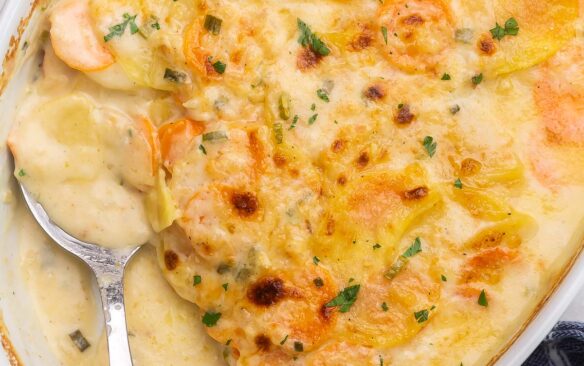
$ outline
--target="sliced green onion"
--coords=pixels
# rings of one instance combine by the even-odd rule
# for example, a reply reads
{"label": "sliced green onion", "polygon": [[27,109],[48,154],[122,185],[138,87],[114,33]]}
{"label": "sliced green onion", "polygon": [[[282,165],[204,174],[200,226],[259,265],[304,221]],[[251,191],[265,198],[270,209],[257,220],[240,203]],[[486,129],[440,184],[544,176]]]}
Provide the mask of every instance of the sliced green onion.
{"label": "sliced green onion", "polygon": [[220,32],[222,24],[222,19],[221,19],[209,14],[208,13],[205,17],[204,26],[208,31],[217,36]]}

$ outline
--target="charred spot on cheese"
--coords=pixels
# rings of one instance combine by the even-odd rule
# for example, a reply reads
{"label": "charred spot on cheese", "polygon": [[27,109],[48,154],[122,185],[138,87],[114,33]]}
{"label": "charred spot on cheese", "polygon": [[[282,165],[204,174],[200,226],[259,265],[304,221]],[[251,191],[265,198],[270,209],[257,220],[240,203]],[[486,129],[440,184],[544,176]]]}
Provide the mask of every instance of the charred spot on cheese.
{"label": "charred spot on cheese", "polygon": [[411,111],[409,104],[400,104],[398,107],[397,113],[394,117],[395,124],[396,123],[402,125],[411,123],[414,120],[415,116]]}
{"label": "charred spot on cheese", "polygon": [[427,196],[429,192],[428,188],[424,186],[420,186],[411,190],[403,192],[403,198],[407,200],[418,200],[423,198]]}
{"label": "charred spot on cheese", "polygon": [[420,25],[424,24],[424,20],[421,15],[417,14],[414,14],[410,15],[401,19],[401,23],[405,25]]}
{"label": "charred spot on cheese", "polygon": [[256,305],[266,307],[274,305],[283,299],[286,295],[286,291],[283,280],[277,277],[270,276],[260,279],[251,285],[247,292],[247,298]]}
{"label": "charred spot on cheese", "polygon": [[315,52],[309,47],[305,48],[301,48],[298,53],[297,58],[297,65],[298,69],[302,71],[306,71],[317,66],[323,57]]}
{"label": "charred spot on cheese", "polygon": [[479,39],[477,43],[477,47],[480,53],[484,55],[490,56],[494,54],[497,50],[496,45],[493,39],[490,35],[484,34]]}
{"label": "charred spot on cheese", "polygon": [[350,44],[350,49],[354,51],[360,51],[367,48],[372,44],[374,37],[373,33],[369,27],[363,27],[362,31],[354,38]]}
{"label": "charred spot on cheese", "polygon": [[362,151],[364,152],[361,152],[356,161],[356,163],[359,168],[363,168],[367,166],[370,160],[370,157],[368,152],[366,151]]}
{"label": "charred spot on cheese", "polygon": [[339,153],[343,151],[345,149],[346,145],[346,141],[341,139],[336,139],[331,145],[331,151],[335,153]]}
{"label": "charred spot on cheese", "polygon": [[174,251],[168,250],[167,249],[164,253],[164,262],[167,269],[168,270],[175,270],[178,265],[179,259],[178,255]]}
{"label": "charred spot on cheese", "polygon": [[343,186],[347,183],[347,179],[345,175],[340,175],[337,179],[337,183],[342,186]]}
{"label": "charred spot on cheese", "polygon": [[363,95],[368,99],[373,101],[377,101],[383,99],[385,95],[385,91],[383,89],[380,85],[372,85],[365,90]]}
{"label": "charred spot on cheese", "polygon": [[231,197],[231,202],[233,206],[236,210],[239,215],[243,217],[247,217],[251,216],[258,210],[259,204],[255,194],[248,192],[234,192]]}
{"label": "charred spot on cheese", "polygon": [[271,342],[270,338],[263,334],[260,334],[255,337],[254,341],[259,351],[266,352],[270,350],[272,342]]}

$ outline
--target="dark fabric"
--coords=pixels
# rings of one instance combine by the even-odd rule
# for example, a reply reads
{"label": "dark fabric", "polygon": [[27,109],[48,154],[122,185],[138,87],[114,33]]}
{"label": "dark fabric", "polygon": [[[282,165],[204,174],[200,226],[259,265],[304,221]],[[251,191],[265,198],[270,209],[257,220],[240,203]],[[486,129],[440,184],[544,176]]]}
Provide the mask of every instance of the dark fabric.
{"label": "dark fabric", "polygon": [[584,366],[584,323],[576,322],[568,322],[562,321],[557,324],[537,348],[522,366]]}

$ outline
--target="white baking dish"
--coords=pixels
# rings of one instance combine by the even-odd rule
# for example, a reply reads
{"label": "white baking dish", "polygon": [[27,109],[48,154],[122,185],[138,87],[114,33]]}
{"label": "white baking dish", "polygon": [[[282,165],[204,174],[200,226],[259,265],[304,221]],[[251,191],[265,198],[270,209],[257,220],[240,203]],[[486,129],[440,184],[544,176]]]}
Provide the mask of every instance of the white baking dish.
{"label": "white baking dish", "polygon": [[[18,359],[25,365],[58,365],[57,361],[49,349],[47,342],[39,332],[34,331],[39,328],[37,316],[27,293],[19,270],[17,236],[18,222],[14,222],[14,203],[0,203],[0,332],[4,332],[3,345],[6,350],[0,348],[0,366],[19,365],[12,352],[18,353]],[[18,49],[16,60],[11,60],[9,68],[5,63],[3,72],[7,73],[10,79],[0,96],[0,146],[5,146],[6,139],[18,99],[32,75],[32,65],[36,62],[33,57],[22,55],[23,43],[34,33],[35,13],[42,10],[37,1],[7,0],[0,0],[0,55],[4,55],[12,49]],[[579,291],[584,283],[584,256],[580,255],[574,261],[556,287],[540,305],[539,310],[525,327],[498,360],[496,366],[516,366],[522,363],[554,325]],[[12,167],[7,154],[7,149],[3,147],[0,151],[0,202],[7,191],[15,189],[12,179]],[[35,8],[27,27],[20,29],[24,31],[19,38],[19,24],[30,15],[32,8]],[[10,43],[11,38],[20,39],[20,44]],[[3,83],[0,78],[0,91]]]}

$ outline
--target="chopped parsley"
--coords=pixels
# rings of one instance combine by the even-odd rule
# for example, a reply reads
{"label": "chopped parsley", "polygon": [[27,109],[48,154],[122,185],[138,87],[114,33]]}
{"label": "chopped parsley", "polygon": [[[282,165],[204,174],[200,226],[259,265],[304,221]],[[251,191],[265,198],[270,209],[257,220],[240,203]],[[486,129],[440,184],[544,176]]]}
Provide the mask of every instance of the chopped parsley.
{"label": "chopped parsley", "polygon": [[388,43],[387,28],[384,26],[381,27],[381,31],[385,44],[387,45]]}
{"label": "chopped parsley", "polygon": [[477,75],[476,75],[471,78],[472,83],[475,85],[479,85],[483,80],[483,74],[481,73]]}
{"label": "chopped parsley", "polygon": [[314,256],[313,258],[313,262],[315,265],[319,265],[318,264],[320,261],[320,259],[316,256]]}
{"label": "chopped parsley", "polygon": [[282,144],[283,140],[283,130],[282,123],[274,123],[273,128],[274,136],[276,140],[277,144]]}
{"label": "chopped parsley", "polygon": [[373,249],[375,250],[381,248],[381,245],[379,243],[375,243],[375,245],[373,245]]}
{"label": "chopped parsley", "polygon": [[391,280],[400,273],[402,269],[406,266],[408,262],[410,257],[412,257],[418,253],[422,251],[421,242],[420,238],[416,237],[414,241],[403,254],[399,256],[390,269],[385,272],[384,277]]}
{"label": "chopped parsley", "polygon": [[385,312],[386,312],[390,309],[389,308],[386,302],[383,302],[381,305],[381,309]]}
{"label": "chopped parsley", "polygon": [[422,143],[425,149],[430,157],[433,157],[436,151],[437,145],[437,144],[431,136],[426,136],[423,141]]}
{"label": "chopped parsley", "polygon": [[167,68],[166,67],[164,74],[164,79],[177,83],[185,83],[187,80],[187,76],[185,73]]}
{"label": "chopped parsley", "polygon": [[360,289],[360,285],[358,284],[346,288],[341,291],[335,298],[325,305],[327,307],[339,307],[339,311],[342,313],[348,312],[351,307],[355,302],[357,298],[358,293]]}
{"label": "chopped parsley", "polygon": [[227,340],[225,344],[227,346],[229,346],[231,344],[232,340],[231,338]]}
{"label": "chopped parsley", "polygon": [[197,285],[201,284],[202,280],[202,277],[199,275],[194,275],[193,278],[193,286],[197,286]]}
{"label": "chopped parsley", "polygon": [[294,350],[297,352],[303,352],[304,350],[303,343],[298,341],[295,341],[294,344]]}
{"label": "chopped parsley", "polygon": [[380,354],[379,356],[379,366],[384,366],[384,360],[382,356]]}
{"label": "chopped parsley", "polygon": [[447,277],[446,276],[442,274],[441,276],[441,280],[444,282],[448,281],[447,280]]}
{"label": "chopped parsley", "polygon": [[202,139],[203,142],[208,141],[215,141],[220,140],[227,139],[227,136],[226,132],[218,130],[219,131],[214,131],[203,134]]}
{"label": "chopped parsley", "polygon": [[478,298],[478,304],[481,306],[486,307],[488,306],[488,302],[486,294],[484,289],[483,289],[480,294]]}
{"label": "chopped parsley", "polygon": [[20,169],[18,173],[19,178],[20,177],[22,177],[26,176],[26,173],[24,169]]}
{"label": "chopped parsley", "polygon": [[318,114],[315,114],[313,115],[309,118],[308,123],[310,125],[314,124],[318,116]]}
{"label": "chopped parsley", "polygon": [[459,105],[457,104],[454,105],[449,108],[450,113],[454,115],[458,113],[460,110],[461,109]]}
{"label": "chopped parsley", "polygon": [[328,103],[329,101],[330,103],[329,95],[328,97],[328,92],[324,89],[318,89],[317,92],[316,91],[318,97],[322,100]]}
{"label": "chopped parsley", "polygon": [[222,284],[222,286],[223,287],[225,291],[227,291],[229,286],[229,283],[226,283]]}
{"label": "chopped parsley", "polygon": [[297,24],[300,34],[298,41],[303,47],[309,47],[317,54],[322,56],[326,56],[330,53],[330,49],[326,45],[316,34],[312,32],[309,26],[301,20],[297,18]]}
{"label": "chopped parsley", "polygon": [[429,310],[425,309],[421,310],[413,313],[416,320],[418,323],[422,323],[428,320],[429,316]]}
{"label": "chopped parsley", "polygon": [[444,73],[442,77],[441,76],[441,80],[448,81],[446,80],[451,80],[451,76],[447,73]]}
{"label": "chopped parsley", "polygon": [[203,315],[202,319],[202,323],[207,327],[212,327],[216,326],[217,323],[221,317],[222,314],[219,312],[210,312],[208,311]]}
{"label": "chopped parsley", "polygon": [[69,334],[69,336],[72,341],[78,349],[80,352],[84,352],[86,349],[90,347],[90,344],[79,329],[78,329],[74,331],[75,332]]}
{"label": "chopped parsley", "polygon": [[299,116],[297,115],[295,115],[291,124],[288,130],[291,130],[295,128],[297,123],[299,119]]}
{"label": "chopped parsley", "polygon": [[104,41],[107,42],[114,38],[114,37],[118,37],[122,36],[129,24],[130,27],[130,33],[133,34],[138,33],[139,29],[135,22],[137,15],[130,16],[128,13],[123,13],[123,22],[110,27],[109,28],[110,33],[104,36]]}
{"label": "chopped parsley", "polygon": [[454,187],[458,189],[462,189],[463,187],[463,185],[459,177],[454,183]]}
{"label": "chopped parsley", "polygon": [[316,109],[316,104],[313,103],[310,108],[312,110],[310,111],[315,111]]}
{"label": "chopped parsley", "polygon": [[209,14],[208,13],[205,17],[204,24],[204,28],[214,35],[218,35],[220,32],[222,23],[222,19],[221,19]]}
{"label": "chopped parsley", "polygon": [[406,258],[412,257],[413,256],[422,251],[421,245],[421,241],[419,237],[416,237],[414,241],[408,249],[404,252],[402,256]]}
{"label": "chopped parsley", "polygon": [[290,117],[290,111],[291,103],[290,96],[286,93],[284,92],[280,95],[279,100],[279,114],[280,118],[284,120],[288,120]]}
{"label": "chopped parsley", "polygon": [[505,23],[503,28],[497,22],[495,27],[490,30],[491,34],[493,38],[499,40],[503,39],[506,35],[512,36],[516,36],[519,31],[519,27],[518,23],[515,18],[509,18]]}
{"label": "chopped parsley", "polygon": [[280,340],[280,345],[284,345],[287,340],[289,336],[290,335],[286,335],[282,340],[281,342]]}
{"label": "chopped parsley", "polygon": [[227,67],[228,66],[224,63],[218,60],[219,61],[214,62],[212,65],[215,71],[219,74],[223,74],[225,71]]}
{"label": "chopped parsley", "polygon": [[207,155],[207,152],[205,147],[203,146],[205,145],[200,144],[199,146],[199,150],[205,155]]}

